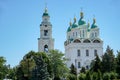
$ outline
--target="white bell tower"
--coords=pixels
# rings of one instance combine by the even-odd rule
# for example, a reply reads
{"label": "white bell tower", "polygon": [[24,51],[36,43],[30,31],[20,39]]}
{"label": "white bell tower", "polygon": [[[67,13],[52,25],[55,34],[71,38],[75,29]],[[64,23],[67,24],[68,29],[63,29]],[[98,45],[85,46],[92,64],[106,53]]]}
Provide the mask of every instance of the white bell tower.
{"label": "white bell tower", "polygon": [[41,52],[47,52],[52,49],[54,49],[54,39],[52,37],[52,24],[50,22],[50,17],[48,13],[47,8],[45,8],[45,10],[42,16],[42,21],[40,25],[40,38],[38,38],[38,51]]}

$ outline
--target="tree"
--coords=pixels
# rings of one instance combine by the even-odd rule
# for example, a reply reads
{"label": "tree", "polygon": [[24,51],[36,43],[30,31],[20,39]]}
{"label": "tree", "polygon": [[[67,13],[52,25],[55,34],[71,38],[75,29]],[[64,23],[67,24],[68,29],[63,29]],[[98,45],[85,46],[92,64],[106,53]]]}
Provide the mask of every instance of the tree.
{"label": "tree", "polygon": [[[44,61],[42,57],[43,56],[38,57],[34,57],[34,58],[36,65],[36,72],[37,70],[36,75],[37,76],[33,76],[34,78],[34,80],[46,80],[49,78],[49,74],[47,70],[47,65]],[[36,79],[35,77],[36,77],[38,78]],[[34,69],[33,71],[35,72]]]}
{"label": "tree", "polygon": [[65,64],[66,59],[64,58],[64,54],[61,52],[57,50],[51,50],[50,52],[49,50],[48,56],[50,60],[50,62],[52,69],[53,74],[53,78],[56,77],[60,76],[58,77],[64,77],[64,76],[68,71],[68,69]]}
{"label": "tree", "polygon": [[76,67],[72,64],[71,63],[70,72],[72,74],[77,75],[77,71]]}
{"label": "tree", "polygon": [[85,67],[82,67],[80,71],[80,73],[86,73]]}
{"label": "tree", "polygon": [[3,79],[6,75],[7,73],[8,75],[8,66],[5,64],[6,62],[5,58],[1,56],[0,59],[0,79],[2,79],[3,80]]}
{"label": "tree", "polygon": [[92,65],[90,71],[94,72],[98,72],[98,70],[101,70],[101,61],[98,55],[96,55],[96,57],[93,61],[91,65]]}
{"label": "tree", "polygon": [[91,77],[89,70],[86,74],[85,80],[92,80]]}
{"label": "tree", "polygon": [[76,68],[72,63],[70,69],[70,74],[71,74],[75,76],[76,76],[76,80],[77,80],[77,69]]}
{"label": "tree", "polygon": [[120,51],[117,51],[116,64],[117,62],[116,72],[117,72],[119,76],[118,76],[120,79]]}
{"label": "tree", "polygon": [[113,53],[113,49],[111,49],[108,45],[105,53],[102,58],[102,73],[107,72],[115,71],[116,67],[116,63],[114,54]]}

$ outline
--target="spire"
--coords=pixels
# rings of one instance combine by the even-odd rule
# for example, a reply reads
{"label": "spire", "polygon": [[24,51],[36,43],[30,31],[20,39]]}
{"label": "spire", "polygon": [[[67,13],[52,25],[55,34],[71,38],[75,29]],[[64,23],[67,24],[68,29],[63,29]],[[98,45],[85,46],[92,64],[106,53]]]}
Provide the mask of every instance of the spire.
{"label": "spire", "polygon": [[81,10],[80,14],[81,20],[84,16],[84,15],[82,11]]}
{"label": "spire", "polygon": [[72,26],[72,23],[70,19],[69,25]]}
{"label": "spire", "polygon": [[90,23],[88,19],[88,29],[90,27]]}
{"label": "spire", "polygon": [[84,16],[83,9],[81,7],[81,11],[80,14],[81,20]]}
{"label": "spire", "polygon": [[93,19],[93,24],[95,24],[96,23],[96,19],[94,17]]}
{"label": "spire", "polygon": [[46,6],[45,9],[45,13],[49,12],[48,11]]}
{"label": "spire", "polygon": [[76,23],[76,17],[74,15],[74,23]]}

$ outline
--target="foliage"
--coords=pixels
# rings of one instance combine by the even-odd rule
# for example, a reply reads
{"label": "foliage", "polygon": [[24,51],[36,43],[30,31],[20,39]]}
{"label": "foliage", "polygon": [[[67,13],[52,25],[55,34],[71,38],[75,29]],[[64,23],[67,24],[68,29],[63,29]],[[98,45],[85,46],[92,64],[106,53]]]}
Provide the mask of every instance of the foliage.
{"label": "foliage", "polygon": [[72,74],[77,75],[77,71],[76,67],[72,64],[71,63],[70,72]]}
{"label": "foliage", "polygon": [[101,61],[98,55],[95,56],[97,57],[93,60],[91,69],[89,69],[93,72],[98,72],[98,70],[101,70]]}
{"label": "foliage", "polygon": [[116,71],[119,76],[117,77],[120,78],[120,51],[117,51],[116,63],[117,63]]}
{"label": "foliage", "polygon": [[85,67],[82,67],[80,71],[80,73],[86,73]]}
{"label": "foliage", "polygon": [[67,76],[67,80],[77,80],[76,76],[73,74],[68,74]]}
{"label": "foliage", "polygon": [[50,62],[52,69],[53,73],[53,77],[59,76],[62,77],[68,72],[68,69],[65,64],[66,59],[63,57],[65,55],[63,53],[57,50],[51,50],[48,54],[49,60],[50,58],[51,64]]}
{"label": "foliage", "polygon": [[110,80],[110,76],[109,73],[104,73],[103,78],[103,80]]}
{"label": "foliage", "polygon": [[79,80],[85,80],[86,74],[82,73],[80,73],[80,75],[78,77]]}
{"label": "foliage", "polygon": [[38,56],[40,57],[34,57],[34,58],[36,65],[35,69],[32,71],[36,73],[32,75],[33,79],[36,80],[47,80],[49,78],[49,74],[47,70],[47,65],[44,61],[42,57],[43,56]]}
{"label": "foliage", "polygon": [[92,80],[91,77],[89,70],[86,74],[85,80]]}
{"label": "foliage", "polygon": [[102,58],[102,73],[107,72],[115,71],[116,65],[115,57],[113,53],[113,49],[111,49],[108,45],[105,53]]}

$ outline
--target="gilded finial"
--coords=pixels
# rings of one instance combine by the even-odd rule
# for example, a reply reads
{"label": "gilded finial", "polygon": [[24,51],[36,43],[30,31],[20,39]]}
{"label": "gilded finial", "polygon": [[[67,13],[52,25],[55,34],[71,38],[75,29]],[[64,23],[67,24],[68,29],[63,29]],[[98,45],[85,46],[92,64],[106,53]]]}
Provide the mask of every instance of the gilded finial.
{"label": "gilded finial", "polygon": [[70,19],[69,25],[72,26],[72,23]]}
{"label": "gilded finial", "polygon": [[45,13],[47,13],[48,9],[47,11],[47,6],[45,9]]}
{"label": "gilded finial", "polygon": [[76,17],[74,15],[74,22],[76,22]]}
{"label": "gilded finial", "polygon": [[94,17],[93,19],[93,23],[96,23],[96,19]]}
{"label": "gilded finial", "polygon": [[90,27],[90,23],[88,19],[88,29]]}

